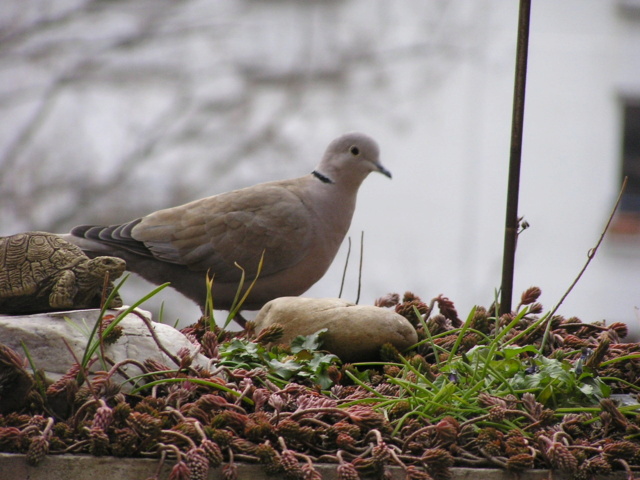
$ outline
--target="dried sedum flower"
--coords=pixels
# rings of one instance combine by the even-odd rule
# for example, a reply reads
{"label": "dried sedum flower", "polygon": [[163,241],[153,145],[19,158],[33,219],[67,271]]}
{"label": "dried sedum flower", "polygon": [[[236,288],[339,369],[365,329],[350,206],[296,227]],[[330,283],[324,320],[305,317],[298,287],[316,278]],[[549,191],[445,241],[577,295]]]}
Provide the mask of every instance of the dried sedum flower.
{"label": "dried sedum flower", "polygon": [[532,455],[523,453],[521,454],[514,455],[508,458],[506,466],[507,470],[514,471],[522,471],[534,468],[534,459]]}
{"label": "dried sedum flower", "polygon": [[399,294],[395,293],[389,293],[384,296],[379,298],[375,300],[374,305],[378,307],[393,307],[399,303],[400,303],[400,298]]}
{"label": "dried sedum flower", "polygon": [[48,454],[49,450],[49,442],[45,436],[46,435],[39,435],[32,438],[26,456],[26,460],[28,464],[34,466],[41,462],[44,457]]}
{"label": "dried sedum flower", "polygon": [[207,480],[209,468],[209,460],[203,448],[192,448],[185,454],[185,462],[190,472],[190,480]]}
{"label": "dried sedum flower", "polygon": [[541,288],[533,286],[523,292],[521,296],[520,305],[529,305],[537,301],[541,294]]}
{"label": "dried sedum flower", "polygon": [[357,470],[353,464],[349,463],[341,463],[337,468],[337,476],[338,480],[361,480]]}

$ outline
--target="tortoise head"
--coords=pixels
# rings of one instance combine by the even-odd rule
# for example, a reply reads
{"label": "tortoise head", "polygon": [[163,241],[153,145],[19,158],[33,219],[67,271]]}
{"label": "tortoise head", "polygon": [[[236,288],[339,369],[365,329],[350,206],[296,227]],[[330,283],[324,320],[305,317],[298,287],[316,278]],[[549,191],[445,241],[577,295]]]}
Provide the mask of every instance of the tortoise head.
{"label": "tortoise head", "polygon": [[120,258],[107,256],[100,256],[89,260],[87,267],[87,273],[94,277],[104,278],[108,271],[110,280],[113,280],[121,276],[126,269],[126,262]]}

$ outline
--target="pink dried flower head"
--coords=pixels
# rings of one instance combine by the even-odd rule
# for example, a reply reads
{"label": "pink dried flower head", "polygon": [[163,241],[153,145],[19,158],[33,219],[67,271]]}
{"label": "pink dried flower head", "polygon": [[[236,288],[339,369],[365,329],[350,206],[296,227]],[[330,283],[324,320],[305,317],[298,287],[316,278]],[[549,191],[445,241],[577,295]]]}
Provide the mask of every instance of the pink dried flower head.
{"label": "pink dried flower head", "polygon": [[113,455],[119,457],[131,456],[136,450],[138,445],[139,437],[132,429],[127,427],[128,428],[116,428],[112,434],[113,442],[110,448]]}
{"label": "pink dried flower head", "polygon": [[[103,334],[102,339],[106,345],[110,345],[114,344],[124,334],[124,330],[122,326],[116,325],[108,333]],[[107,322],[110,324],[111,322]],[[106,325],[105,328],[106,330]]]}
{"label": "pink dried flower head", "polygon": [[507,470],[519,472],[520,471],[531,469],[534,467],[534,459],[532,455],[527,453],[520,453],[512,456],[508,458],[506,466]]}
{"label": "pink dried flower head", "polygon": [[636,444],[629,441],[619,441],[606,445],[603,449],[603,453],[607,458],[614,459],[620,458],[630,460],[640,453],[640,446],[636,445]]}
{"label": "pink dried flower head", "polygon": [[258,446],[253,442],[243,438],[234,438],[231,444],[234,451],[242,453],[253,454],[257,451]]}
{"label": "pink dried flower head", "polygon": [[195,403],[196,405],[205,411],[216,410],[223,410],[229,408],[230,406],[229,402],[225,398],[220,395],[216,394],[204,394],[197,399]]}
{"label": "pink dried flower head", "polygon": [[78,384],[75,378],[76,373],[72,376],[67,376],[70,374],[66,374],[48,387],[46,393],[47,397],[55,396],[59,398],[67,398],[71,401],[75,396],[78,391]]}
{"label": "pink dried flower head", "polygon": [[585,362],[585,366],[594,369],[598,368],[608,353],[611,342],[610,338],[606,335],[599,337],[599,342],[593,353]]}
{"label": "pink dried flower head", "polygon": [[405,468],[405,480],[433,480],[433,477],[426,472],[419,469],[418,467],[412,465]]}
{"label": "pink dried flower head", "polygon": [[185,369],[191,366],[193,362],[193,356],[190,350],[186,347],[181,347],[176,354],[180,361],[180,369]]}
{"label": "pink dried flower head", "polygon": [[442,295],[435,298],[439,310],[441,314],[451,321],[454,328],[458,328],[462,325],[462,321],[459,319],[458,314],[453,302],[449,298]]}
{"label": "pink dried flower head", "polygon": [[271,395],[271,393],[268,389],[264,388],[256,388],[252,394],[252,398],[255,404],[254,408],[256,412],[263,410],[269,399]]}
{"label": "pink dried flower head", "polygon": [[344,433],[339,433],[336,438],[335,441],[337,447],[342,450],[349,450],[353,448],[356,444],[356,440],[348,434]]}
{"label": "pink dried flower head", "polygon": [[394,420],[400,418],[406,414],[411,410],[411,406],[409,402],[405,400],[397,400],[389,410],[389,416],[391,420]]}
{"label": "pink dried flower head", "polygon": [[217,468],[222,464],[223,460],[223,455],[221,450],[218,444],[208,439],[202,439],[200,446],[208,460],[210,468]]}
{"label": "pink dried flower head", "polygon": [[146,413],[142,413],[133,411],[127,419],[127,424],[142,437],[156,437],[160,432],[162,425],[162,421]]}
{"label": "pink dried flower head", "polygon": [[558,442],[553,442],[547,453],[552,468],[567,473],[575,473],[578,468],[578,462],[576,458],[566,446]]}
{"label": "pink dried flower head", "polygon": [[185,454],[185,462],[190,472],[190,480],[207,480],[209,468],[209,460],[203,448],[192,448]]}
{"label": "pink dried flower head", "polygon": [[389,293],[375,300],[374,305],[378,307],[386,307],[388,308],[393,307],[400,302],[400,298],[399,294],[395,293]]}
{"label": "pink dried flower head", "polygon": [[[437,335],[444,332],[452,329],[451,321],[449,320],[443,315],[440,313],[430,317],[427,321],[426,324],[430,334],[433,335]],[[455,342],[456,335],[453,339],[454,343]],[[450,345],[453,346],[453,343]]]}
{"label": "pink dried flower head", "polygon": [[263,441],[268,438],[273,437],[274,429],[273,425],[270,422],[270,416],[264,412],[255,412],[257,413],[250,414],[247,422],[245,426],[244,432],[247,438],[252,441]]}
{"label": "pink dried flower head", "polygon": [[44,416],[40,415],[35,415],[30,418],[28,422],[28,426],[33,426],[40,430],[44,429],[47,424],[47,420]]}
{"label": "pink dried flower head", "polygon": [[581,338],[571,334],[566,334],[563,338],[564,345],[575,349],[588,347],[591,343],[587,340]]}
{"label": "pink dried flower head", "polygon": [[477,306],[471,321],[470,327],[476,330],[480,331],[484,333],[490,333],[490,332],[494,325],[494,320],[490,318],[489,313],[485,307]]}
{"label": "pink dried flower head", "polygon": [[406,291],[403,296],[402,301],[404,303],[416,301],[421,301],[421,298],[413,293],[414,292]]}
{"label": "pink dried flower head", "polygon": [[278,323],[274,323],[263,330],[259,332],[258,336],[256,337],[255,342],[261,344],[265,345],[271,343],[276,342],[282,337],[284,333],[284,329],[283,325]]}
{"label": "pink dried flower head", "polygon": [[497,422],[498,423],[503,421],[506,417],[506,410],[503,406],[495,405],[490,409],[489,414],[489,420],[493,422]]}
{"label": "pink dried flower head", "polygon": [[29,465],[37,465],[48,454],[49,450],[49,442],[44,435],[39,435],[34,437],[33,437],[29,446],[26,456],[26,460]]}
{"label": "pink dried flower head", "polygon": [[514,430],[513,435],[506,439],[505,444],[505,451],[508,456],[513,456],[524,453],[529,453],[529,443],[527,439],[523,437],[520,433]]}
{"label": "pink dried flower head", "polygon": [[178,461],[174,466],[171,471],[169,476],[169,480],[190,480],[191,473],[188,467],[184,461]]}
{"label": "pink dried flower head", "polygon": [[609,331],[614,331],[619,339],[625,338],[628,334],[628,326],[626,323],[618,322],[613,322],[609,327]]}
{"label": "pink dried flower head", "polygon": [[214,428],[223,428],[228,427],[238,432],[243,432],[248,420],[248,416],[239,412],[229,410],[225,410],[220,412],[212,418],[211,425]]}
{"label": "pink dried flower head", "polygon": [[359,405],[355,405],[346,410],[352,422],[361,427],[367,429],[380,429],[386,426],[387,422],[384,416],[369,406]]}
{"label": "pink dried flower head", "polygon": [[523,405],[527,412],[537,419],[541,419],[540,418],[544,409],[544,407],[541,403],[537,402],[535,395],[527,391],[522,397]]}
{"label": "pink dried flower head", "polygon": [[529,314],[537,315],[542,313],[544,309],[543,305],[539,302],[535,302],[529,305]]}
{"label": "pink dried flower head", "polygon": [[436,436],[440,442],[444,445],[448,445],[452,443],[456,440],[460,427],[458,422],[454,417],[447,416],[438,422],[435,426]]}
{"label": "pink dried flower head", "polygon": [[600,455],[593,457],[588,459],[580,465],[579,471],[578,475],[582,474],[582,478],[590,478],[593,476],[608,476],[612,471],[612,467],[610,463],[604,458]]}
{"label": "pink dried flower head", "polygon": [[361,434],[361,428],[353,424],[343,420],[341,420],[333,424],[327,431],[329,435],[338,435],[343,433],[352,437],[356,439],[360,438]]}
{"label": "pink dried flower head", "polygon": [[480,446],[485,446],[490,443],[498,441],[499,442],[503,442],[504,434],[498,430],[492,427],[487,427],[480,430],[477,435],[477,441]]}
{"label": "pink dried flower head", "polygon": [[334,408],[337,406],[337,402],[333,399],[319,395],[315,394],[301,394],[296,398],[297,406],[296,412],[297,411],[319,408]]}
{"label": "pink dried flower head", "polygon": [[261,464],[265,465],[265,470],[269,475],[273,475],[282,472],[282,468],[281,459],[276,450],[268,442],[258,445],[254,453],[260,460]]}
{"label": "pink dried flower head", "polygon": [[174,370],[168,366],[167,365],[152,359],[147,359],[142,363],[149,372],[156,372],[161,371]]}
{"label": "pink dried flower head", "polygon": [[317,443],[316,438],[316,432],[322,432],[322,430],[314,428],[310,426],[303,426],[300,430],[300,434],[298,440],[309,443]]}
{"label": "pink dried flower head", "polygon": [[537,301],[541,294],[541,288],[533,286],[523,292],[521,296],[520,305],[529,305]]}
{"label": "pink dried flower head", "polygon": [[304,473],[300,464],[295,455],[291,450],[285,449],[281,455],[281,465],[284,471],[285,477],[293,479],[301,479]]}
{"label": "pink dried flower head", "polygon": [[214,358],[218,357],[218,346],[219,348],[218,336],[214,332],[210,331],[206,331],[200,339],[201,351],[203,354],[209,358]]}
{"label": "pink dried flower head", "polygon": [[301,426],[298,422],[288,419],[280,421],[276,427],[276,432],[278,436],[282,436],[286,440],[293,439],[297,439],[300,435]]}
{"label": "pink dried flower head", "polygon": [[210,420],[210,415],[203,409],[193,403],[185,405],[181,410],[181,413],[185,416],[196,420],[203,424],[208,424]]}
{"label": "pink dried flower head", "polygon": [[306,463],[302,468],[302,480],[322,480],[322,475],[314,468],[313,464],[309,463]]}
{"label": "pink dried flower head", "polygon": [[113,420],[114,414],[112,409],[105,404],[98,408],[94,416],[93,422],[91,428],[106,431],[111,424]]}
{"label": "pink dried flower head", "polygon": [[379,467],[383,466],[387,463],[391,456],[390,450],[386,443],[383,441],[377,445],[373,448],[372,453],[372,457],[375,464]]}
{"label": "pink dried flower head", "polygon": [[0,344],[0,364],[4,367],[11,367],[18,370],[23,370],[27,364],[27,360],[14,351],[14,350],[3,344]]}
{"label": "pink dried flower head", "polygon": [[230,431],[223,429],[212,429],[211,433],[207,435],[209,435],[214,442],[218,444],[221,449],[228,448],[233,440],[234,436]]}
{"label": "pink dried flower head", "polygon": [[92,428],[90,431],[89,438],[90,442],[89,451],[92,455],[97,456],[101,456],[105,455],[109,453],[109,438],[106,433],[102,429],[96,428]]}
{"label": "pink dried flower head", "polygon": [[505,400],[499,397],[493,396],[482,391],[477,398],[479,405],[483,407],[500,406],[506,409],[507,405]]}
{"label": "pink dried flower head", "polygon": [[[417,297],[410,301],[405,301],[402,303],[395,306],[395,312],[404,317],[416,328],[421,326],[421,317],[425,316],[429,313],[429,309],[428,305],[421,301]],[[416,308],[420,315],[421,316],[416,315]]]}
{"label": "pink dried flower head", "polygon": [[361,480],[357,470],[353,464],[349,463],[341,463],[337,468],[337,476],[338,480]]}
{"label": "pink dried flower head", "polygon": [[237,464],[233,463],[229,463],[222,468],[222,476],[224,480],[238,480],[238,469]]}
{"label": "pink dried flower head", "polygon": [[397,348],[391,343],[386,343],[381,346],[379,353],[380,358],[384,362],[396,362],[400,361],[401,354]]}
{"label": "pink dried flower head", "polygon": [[441,470],[442,469],[446,469],[454,465],[454,460],[451,454],[447,450],[440,448],[431,448],[425,450],[422,455],[421,461],[428,466],[430,471],[433,469]]}
{"label": "pink dried flower head", "polygon": [[604,413],[608,413],[611,417],[611,422],[623,431],[628,426],[629,422],[626,418],[620,411],[617,407],[614,401],[610,399],[600,399],[600,405]]}

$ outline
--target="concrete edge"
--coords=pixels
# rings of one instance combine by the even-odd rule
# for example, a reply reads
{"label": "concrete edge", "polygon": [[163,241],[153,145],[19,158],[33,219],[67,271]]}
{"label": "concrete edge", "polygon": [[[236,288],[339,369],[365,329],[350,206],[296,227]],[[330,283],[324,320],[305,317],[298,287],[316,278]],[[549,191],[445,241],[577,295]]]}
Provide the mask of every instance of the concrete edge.
{"label": "concrete edge", "polygon": [[[31,466],[26,463],[26,456],[22,454],[0,453],[0,479],[5,480],[144,480],[155,475],[158,465],[158,459],[104,457],[97,457],[86,455],[47,455],[38,466]],[[545,470],[532,470],[516,474],[497,469],[451,468],[452,480],[519,480],[567,480],[572,477]],[[261,465],[255,465],[238,463],[238,480],[273,480],[275,476],[268,476]],[[314,466],[325,480],[337,480],[336,465],[330,464],[319,464]],[[617,472],[606,477],[593,477],[592,480],[623,480],[627,478],[624,472]],[[390,467],[391,480],[405,480],[404,472],[398,467]],[[224,480],[221,468],[209,470],[208,480]],[[173,465],[173,461],[167,461],[160,474],[160,479],[167,479]]]}

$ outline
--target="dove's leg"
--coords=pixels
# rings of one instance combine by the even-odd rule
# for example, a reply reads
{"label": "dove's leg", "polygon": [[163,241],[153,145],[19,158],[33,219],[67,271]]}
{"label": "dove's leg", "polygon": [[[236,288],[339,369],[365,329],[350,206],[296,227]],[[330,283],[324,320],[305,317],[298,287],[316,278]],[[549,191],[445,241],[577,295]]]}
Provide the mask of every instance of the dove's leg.
{"label": "dove's leg", "polygon": [[233,319],[242,329],[246,328],[247,320],[242,316],[240,312],[237,312],[234,317]]}
{"label": "dove's leg", "polygon": [[59,275],[54,284],[49,299],[50,307],[57,309],[73,307],[73,300],[76,293],[76,278],[74,273],[69,270],[65,270]]}

